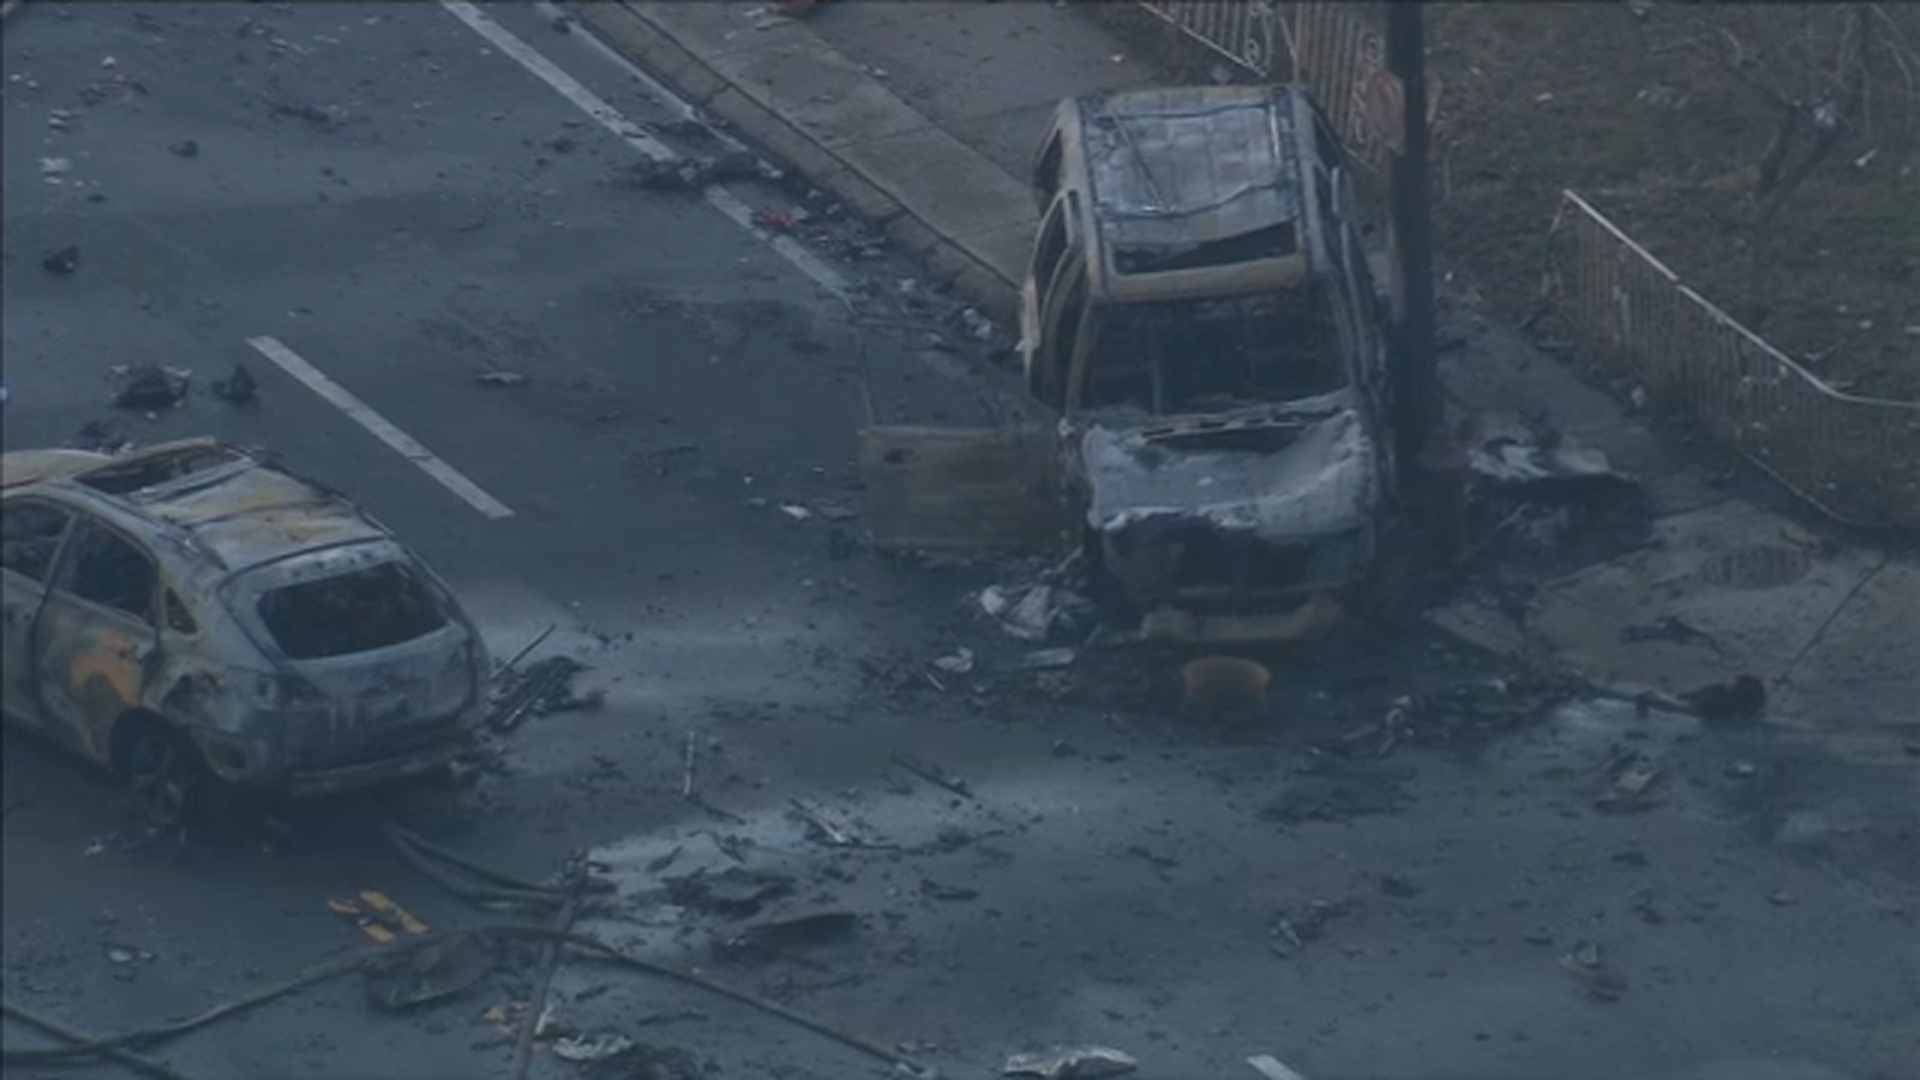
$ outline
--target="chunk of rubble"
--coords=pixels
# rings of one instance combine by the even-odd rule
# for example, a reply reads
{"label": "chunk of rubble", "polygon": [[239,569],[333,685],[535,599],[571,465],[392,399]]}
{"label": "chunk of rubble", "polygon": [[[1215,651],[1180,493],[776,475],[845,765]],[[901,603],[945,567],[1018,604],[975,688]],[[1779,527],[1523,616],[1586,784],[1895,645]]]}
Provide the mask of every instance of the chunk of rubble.
{"label": "chunk of rubble", "polygon": [[1035,1053],[1017,1054],[1007,1059],[1002,1068],[1003,1075],[1035,1077],[1045,1080],[1090,1080],[1132,1072],[1139,1065],[1133,1057],[1116,1049],[1094,1046],[1086,1046]]}

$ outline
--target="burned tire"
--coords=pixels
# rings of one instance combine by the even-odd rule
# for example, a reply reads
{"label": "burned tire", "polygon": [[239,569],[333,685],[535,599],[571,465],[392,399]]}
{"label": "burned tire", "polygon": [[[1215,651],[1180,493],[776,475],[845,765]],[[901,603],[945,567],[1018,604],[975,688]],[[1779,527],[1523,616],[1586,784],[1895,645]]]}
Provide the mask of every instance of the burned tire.
{"label": "burned tire", "polygon": [[115,735],[114,767],[127,793],[132,807],[146,825],[156,830],[170,830],[184,826],[201,811],[209,780],[208,770],[192,742],[157,717],[137,713],[124,719]]}

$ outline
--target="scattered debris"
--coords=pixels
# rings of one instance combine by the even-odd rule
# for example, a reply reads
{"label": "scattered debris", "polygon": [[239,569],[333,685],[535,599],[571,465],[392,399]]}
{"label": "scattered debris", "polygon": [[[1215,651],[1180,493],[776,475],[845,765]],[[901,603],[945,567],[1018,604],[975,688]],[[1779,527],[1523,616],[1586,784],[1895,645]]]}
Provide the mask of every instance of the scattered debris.
{"label": "scattered debris", "polygon": [[1323,936],[1328,925],[1336,919],[1352,914],[1359,906],[1351,899],[1332,901],[1315,899],[1297,912],[1281,911],[1276,913],[1269,924],[1270,949],[1281,958],[1290,958],[1296,950]]}
{"label": "scattered debris", "polygon": [[510,658],[498,666],[493,673],[493,679],[497,681],[502,679],[515,669],[519,662],[523,660],[557,630],[557,623],[550,623]]}
{"label": "scattered debris", "polygon": [[1075,649],[1067,647],[1058,647],[1031,651],[1020,660],[1020,667],[1024,670],[1050,670],[1073,666],[1077,659],[1077,653]]}
{"label": "scattered debris", "polygon": [[792,917],[753,925],[714,943],[714,952],[722,958],[736,962],[756,963],[771,960],[782,954],[822,945],[854,933],[859,927],[859,917],[851,912],[831,911]]}
{"label": "scattered debris", "polygon": [[814,516],[812,511],[805,507],[797,504],[781,504],[778,509],[788,517],[796,521],[805,521],[810,519]]}
{"label": "scattered debris", "polygon": [[694,796],[695,770],[697,747],[697,734],[689,730],[685,746],[683,768],[683,782],[681,796],[684,800],[692,800]]}
{"label": "scattered debris", "polygon": [[610,1056],[593,1061],[586,1066],[587,1080],[701,1080],[708,1074],[697,1057],[682,1048],[656,1047],[635,1043]]}
{"label": "scattered debris", "polygon": [[938,670],[953,675],[967,675],[975,669],[975,660],[973,652],[965,647],[959,647],[952,653],[932,660],[932,666]]}
{"label": "scattered debris", "polygon": [[680,158],[667,161],[646,160],[633,165],[629,174],[632,183],[643,190],[674,192],[695,192],[716,184],[757,178],[760,173],[758,164],[749,154],[727,154],[718,158]]}
{"label": "scattered debris", "polygon": [[1247,1064],[1266,1080],[1307,1080],[1302,1074],[1269,1055],[1256,1055],[1247,1059]]}
{"label": "scattered debris", "polygon": [[592,1037],[574,1036],[558,1039],[553,1043],[552,1050],[556,1057],[569,1062],[580,1063],[601,1061],[627,1052],[635,1046],[630,1039],[617,1033],[605,1032]]}
{"label": "scattered debris", "polygon": [[973,307],[964,307],[955,312],[954,321],[963,332],[974,341],[983,343],[992,339],[995,333],[995,328],[992,321]]}
{"label": "scattered debris", "polygon": [[191,373],[149,364],[124,371],[121,383],[112,400],[114,406],[121,409],[150,412],[177,407],[187,396]]}
{"label": "scattered debris", "polygon": [[1768,901],[1772,906],[1783,907],[1791,906],[1797,903],[1797,898],[1792,894],[1785,891],[1776,891],[1768,895]]}
{"label": "scattered debris", "polygon": [[424,947],[370,962],[363,968],[364,987],[368,1001],[384,1011],[402,1011],[456,996],[474,987],[492,971],[493,961],[477,940],[462,935],[436,941]]}
{"label": "scattered debris", "polygon": [[236,363],[232,372],[226,377],[213,380],[209,387],[214,396],[234,406],[245,406],[254,403],[258,397],[258,384],[251,372],[242,364]]}
{"label": "scattered debris", "polygon": [[345,111],[338,108],[318,105],[270,100],[268,104],[270,115],[277,117],[291,117],[304,120],[318,127],[331,129],[343,123],[345,119]]}
{"label": "scattered debris", "polygon": [[[58,1047],[4,1047],[0,1059],[9,1070],[107,1055],[164,1080],[181,1080],[178,1073],[124,1049],[131,1045],[151,1046],[166,1042],[314,986],[366,968],[412,950],[441,946],[447,938],[428,938],[387,946],[309,967],[294,977],[219,1004],[197,1014],[157,1026],[100,1037],[87,1036],[40,1019],[8,1001],[0,1001],[0,1011],[55,1034],[73,1045]],[[753,993],[716,982],[696,972],[679,969],[619,950],[594,937],[536,926],[506,924],[473,928],[456,935],[480,942],[535,941],[564,945],[602,962],[697,988],[784,1020],[916,1076],[929,1075],[921,1065],[894,1047],[853,1033]],[[625,1053],[589,1065],[589,1076],[610,1080],[697,1080],[703,1073],[692,1057],[679,1051],[661,1051],[636,1045]],[[614,1062],[624,1063],[607,1071],[595,1071]],[[507,1010],[496,1010],[504,1022]]]}
{"label": "scattered debris", "polygon": [[487,719],[487,726],[497,732],[509,732],[515,729],[529,716],[544,716],[567,711],[593,711],[604,705],[604,691],[596,690],[584,695],[576,694],[572,687],[572,678],[587,669],[585,665],[569,657],[555,656],[529,665],[522,673],[503,673],[494,706]]}
{"label": "scattered debris", "polygon": [[1680,695],[1680,699],[1701,719],[1712,722],[1751,722],[1759,719],[1766,709],[1767,695],[1764,683],[1754,675],[1742,674],[1728,682],[1709,685]]}
{"label": "scattered debris", "polygon": [[107,945],[104,951],[108,962],[120,967],[137,963],[149,963],[158,957],[154,953],[141,949],[118,945]]}
{"label": "scattered debris", "polygon": [[185,159],[197,158],[201,150],[196,140],[186,139],[171,144],[168,148],[171,153],[178,157]]}
{"label": "scattered debris", "polygon": [[1576,980],[1592,1000],[1608,1003],[1616,1002],[1623,998],[1628,988],[1628,981],[1622,974],[1609,968],[1602,959],[1599,946],[1591,942],[1581,942],[1559,958],[1560,967]]}
{"label": "scattered debris", "polygon": [[98,420],[85,422],[68,444],[72,448],[113,455],[125,452],[134,446],[133,441],[106,423]]}
{"label": "scattered debris", "polygon": [[1636,752],[1629,751],[1617,755],[1608,763],[1606,771],[1610,779],[1609,787],[1595,802],[1596,808],[1606,812],[1629,813],[1645,810],[1656,804],[1651,792],[1661,775],[1659,768]]}
{"label": "scattered debris", "polygon": [[893,754],[891,760],[905,770],[956,795],[970,800],[976,797],[966,783],[947,774],[937,766],[902,753]]}
{"label": "scattered debris", "polygon": [[61,157],[47,157],[39,159],[39,170],[43,176],[55,176],[64,175],[72,170],[72,159]]}
{"label": "scattered debris", "polygon": [[664,879],[669,901],[677,906],[710,912],[729,918],[747,918],[758,914],[768,902],[793,895],[796,882],[792,877],[736,867],[731,867],[718,873],[701,872]]}
{"label": "scattered debris", "polygon": [[529,377],[521,372],[505,370],[494,370],[481,373],[476,376],[476,381],[483,385],[500,388],[513,388],[525,386],[530,382]]}
{"label": "scattered debris", "polygon": [[980,895],[979,890],[970,887],[946,885],[924,877],[920,884],[920,890],[923,895],[935,900],[964,902],[978,899]]}
{"label": "scattered debris", "polygon": [[48,253],[43,257],[41,265],[46,272],[61,275],[71,275],[76,271],[80,260],[80,250],[77,245],[67,247]]}
{"label": "scattered debris", "polygon": [[1004,1075],[1037,1077],[1041,1080],[1089,1080],[1132,1072],[1139,1065],[1133,1057],[1116,1049],[1090,1046],[1037,1053],[1017,1054],[1007,1059],[1001,1070]]}
{"label": "scattered debris", "polygon": [[796,797],[789,801],[794,813],[804,821],[818,838],[834,847],[871,848],[881,846],[870,842],[863,836],[862,831],[857,825],[843,816],[810,804]]}
{"label": "scattered debris", "polygon": [[1388,765],[1325,759],[1310,769],[1294,773],[1285,790],[1258,813],[1261,819],[1287,825],[1344,820],[1358,817],[1397,813],[1411,801],[1403,787],[1413,774],[1412,768],[1395,768]]}
{"label": "scattered debris", "polygon": [[1480,481],[1505,488],[1530,488],[1535,496],[1578,493],[1598,486],[1629,487],[1637,484],[1635,477],[1615,471],[1606,455],[1598,449],[1573,445],[1556,432],[1548,432],[1532,443],[1504,435],[1490,438],[1468,451],[1468,466]]}
{"label": "scattered debris", "polygon": [[1349,732],[1330,748],[1349,756],[1386,757],[1402,744],[1430,747],[1469,747],[1482,745],[1494,737],[1529,725],[1558,705],[1575,697],[1580,687],[1556,679],[1498,679],[1463,682],[1443,689],[1396,698],[1380,721]]}

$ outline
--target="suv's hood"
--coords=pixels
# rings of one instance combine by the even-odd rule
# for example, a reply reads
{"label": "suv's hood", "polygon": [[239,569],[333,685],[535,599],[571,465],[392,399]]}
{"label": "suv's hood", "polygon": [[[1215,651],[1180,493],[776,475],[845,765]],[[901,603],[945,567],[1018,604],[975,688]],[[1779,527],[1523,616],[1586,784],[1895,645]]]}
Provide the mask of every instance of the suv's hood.
{"label": "suv's hood", "polygon": [[1290,541],[1342,533],[1363,527],[1379,497],[1378,449],[1349,391],[1298,401],[1193,417],[1159,418],[1149,423],[1097,422],[1086,431],[1081,451],[1091,498],[1088,523],[1102,532],[1121,532],[1142,521],[1172,516],[1196,519],[1220,531],[1251,533],[1261,540]]}

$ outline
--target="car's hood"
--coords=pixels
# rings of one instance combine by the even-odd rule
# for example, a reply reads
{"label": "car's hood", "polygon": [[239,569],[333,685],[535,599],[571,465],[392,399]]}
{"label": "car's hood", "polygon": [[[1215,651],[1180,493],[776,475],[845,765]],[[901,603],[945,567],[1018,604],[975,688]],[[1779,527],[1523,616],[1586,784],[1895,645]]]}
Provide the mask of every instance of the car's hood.
{"label": "car's hood", "polygon": [[1144,521],[1172,516],[1197,520],[1219,531],[1250,532],[1262,540],[1300,540],[1346,532],[1364,526],[1379,497],[1377,446],[1348,391],[1295,402],[1156,422],[1150,425],[1096,423],[1084,435],[1082,451],[1091,497],[1089,524],[1104,532],[1118,532]]}

